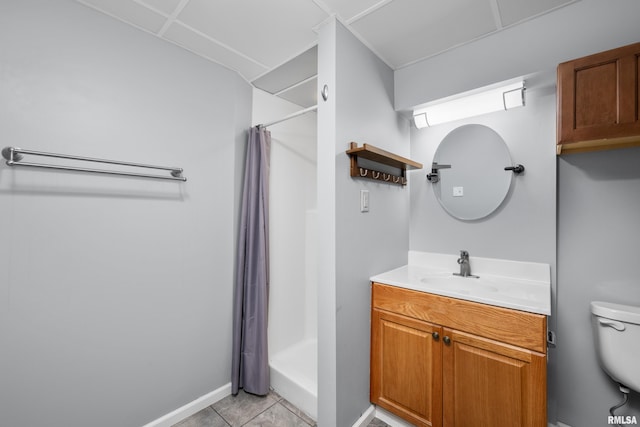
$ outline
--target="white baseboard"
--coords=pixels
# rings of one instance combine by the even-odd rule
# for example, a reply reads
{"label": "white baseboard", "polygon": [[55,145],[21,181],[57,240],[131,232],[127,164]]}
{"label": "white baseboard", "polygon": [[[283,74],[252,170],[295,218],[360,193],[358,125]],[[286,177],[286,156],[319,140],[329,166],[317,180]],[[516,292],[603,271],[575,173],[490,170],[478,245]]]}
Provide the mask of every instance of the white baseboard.
{"label": "white baseboard", "polygon": [[370,405],[369,407],[362,415],[353,425],[352,427],[365,427],[375,418],[376,408],[374,405]]}
{"label": "white baseboard", "polygon": [[414,425],[402,419],[394,414],[379,407],[376,407],[376,413],[375,417],[392,427],[414,427]]}
{"label": "white baseboard", "polygon": [[143,426],[144,427],[170,427],[184,419],[217,402],[231,394],[231,382],[205,395],[200,397],[165,415]]}
{"label": "white baseboard", "polygon": [[[225,385],[155,420],[142,427],[170,427],[186,418],[219,401],[231,394],[231,382]],[[366,427],[375,417],[393,427],[413,427],[413,425],[405,421],[393,414],[385,410],[374,405],[371,405],[351,427]],[[556,425],[549,423],[547,427],[572,427],[559,421]]]}
{"label": "white baseboard", "polygon": [[[413,427],[413,425],[391,413],[381,408],[371,405],[360,418],[354,423],[352,427],[366,427],[375,417],[393,427]],[[549,423],[547,427],[572,427],[558,421],[557,425]]]}
{"label": "white baseboard", "polygon": [[355,423],[354,423],[352,427],[366,427],[375,417],[392,427],[414,427],[413,425],[405,421],[391,413],[381,408],[374,405],[371,405]]}

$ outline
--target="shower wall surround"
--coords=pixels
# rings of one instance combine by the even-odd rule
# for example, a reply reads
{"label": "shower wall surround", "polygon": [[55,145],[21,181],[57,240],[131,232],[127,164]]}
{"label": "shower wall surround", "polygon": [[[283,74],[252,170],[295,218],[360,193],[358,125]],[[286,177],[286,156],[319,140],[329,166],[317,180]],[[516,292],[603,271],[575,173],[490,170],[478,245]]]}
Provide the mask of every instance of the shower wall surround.
{"label": "shower wall surround", "polygon": [[[273,355],[305,339],[317,339],[317,297],[316,274],[314,269],[312,277],[307,277],[306,258],[310,254],[315,262],[315,243],[313,248],[308,248],[314,236],[307,236],[307,214],[315,212],[317,203],[316,164],[317,131],[316,114],[310,113],[267,128],[272,138],[270,169],[270,275],[269,320],[269,353]],[[253,89],[253,104],[252,123],[256,124],[278,119],[302,108],[258,89]]]}
{"label": "shower wall surround", "polygon": [[126,178],[0,167],[0,223],[5,224],[0,245],[0,425],[18,427],[42,425],[76,427],[141,426],[229,383],[233,261],[238,194],[236,186],[251,116],[251,87],[232,72],[70,0],[25,0],[0,2],[0,126],[5,144],[39,150],[157,164],[177,164],[189,171],[187,184]]}
{"label": "shower wall surround", "polygon": [[[316,113],[312,112],[268,127],[271,133],[269,206],[270,246],[269,262],[270,266],[269,313],[269,361],[271,368],[271,386],[277,393],[300,409],[313,417],[317,417],[317,321],[318,317],[317,286],[317,170],[316,166],[317,132]],[[252,124],[267,123],[300,110],[300,106],[258,89],[253,89]]]}

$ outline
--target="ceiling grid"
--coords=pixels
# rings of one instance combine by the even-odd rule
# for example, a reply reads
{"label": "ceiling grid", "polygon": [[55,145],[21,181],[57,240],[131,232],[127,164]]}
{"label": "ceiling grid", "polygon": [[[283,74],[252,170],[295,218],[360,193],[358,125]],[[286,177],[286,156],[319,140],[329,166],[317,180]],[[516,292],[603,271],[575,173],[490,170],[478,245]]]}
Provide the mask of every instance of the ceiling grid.
{"label": "ceiling grid", "polygon": [[291,77],[288,85],[277,87],[274,92],[287,93],[287,88],[300,90],[311,77],[306,70],[308,59],[300,60],[304,72],[296,74],[294,70],[299,56],[304,57],[317,42],[317,30],[330,16],[335,16],[369,48],[393,69],[399,69],[552,11],[580,0],[449,0],[445,2],[437,0],[273,0],[266,2],[260,0],[75,0],[81,3],[235,71],[248,81],[255,85],[280,69]]}

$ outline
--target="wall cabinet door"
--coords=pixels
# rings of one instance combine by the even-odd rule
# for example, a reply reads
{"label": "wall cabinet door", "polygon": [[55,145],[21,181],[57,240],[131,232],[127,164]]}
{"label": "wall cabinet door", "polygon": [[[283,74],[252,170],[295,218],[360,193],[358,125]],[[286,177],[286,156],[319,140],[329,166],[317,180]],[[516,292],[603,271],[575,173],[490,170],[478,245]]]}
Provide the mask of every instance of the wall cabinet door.
{"label": "wall cabinet door", "polygon": [[639,60],[640,56],[640,43],[637,43],[560,64],[557,69],[558,99],[557,121],[558,153],[586,151],[627,146],[640,145],[640,123],[639,119],[640,97],[640,88],[638,83],[640,76]]}
{"label": "wall cabinet door", "polygon": [[371,365],[371,402],[396,414],[420,427],[429,426],[440,427],[442,423],[442,365],[441,342],[442,328],[427,322],[375,309],[372,312]]}
{"label": "wall cabinet door", "polygon": [[515,427],[542,427],[547,425],[546,408],[546,360],[545,355],[469,334],[445,328],[443,334],[443,414],[445,427],[484,427],[488,426]]}

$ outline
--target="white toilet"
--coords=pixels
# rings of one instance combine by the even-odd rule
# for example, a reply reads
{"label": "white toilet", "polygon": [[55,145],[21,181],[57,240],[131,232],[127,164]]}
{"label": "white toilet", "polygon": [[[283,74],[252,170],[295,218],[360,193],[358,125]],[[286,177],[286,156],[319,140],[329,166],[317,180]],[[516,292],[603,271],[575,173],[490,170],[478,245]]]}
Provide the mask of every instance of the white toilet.
{"label": "white toilet", "polygon": [[613,379],[621,385],[640,393],[640,307],[596,301],[590,303],[595,335],[596,347],[602,367]]}

